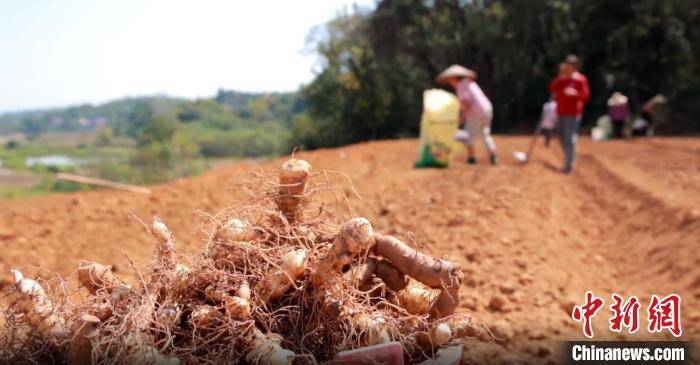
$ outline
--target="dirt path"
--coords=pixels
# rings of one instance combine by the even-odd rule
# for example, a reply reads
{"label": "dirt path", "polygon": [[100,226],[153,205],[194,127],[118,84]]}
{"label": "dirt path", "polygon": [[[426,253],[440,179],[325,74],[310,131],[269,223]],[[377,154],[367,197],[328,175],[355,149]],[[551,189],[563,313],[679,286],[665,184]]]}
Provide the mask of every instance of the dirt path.
{"label": "dirt path", "polygon": [[[504,345],[532,357],[556,361],[556,340],[582,338],[580,327],[570,319],[571,305],[581,303],[586,289],[606,299],[606,307],[596,319],[596,337],[613,338],[606,325],[611,292],[642,298],[642,325],[646,325],[645,310],[650,294],[679,293],[683,299],[683,340],[698,340],[700,325],[700,139],[652,139],[594,144],[584,139],[577,171],[570,177],[558,173],[559,151],[540,149],[531,164],[518,167],[510,156],[513,150],[526,148],[527,138],[505,137],[497,139],[503,162],[500,166],[467,166],[459,162],[447,170],[414,170],[411,164],[417,150],[416,140],[376,142],[299,154],[317,168],[347,171],[363,198],[351,201],[359,213],[369,217],[377,230],[413,239],[427,250],[460,261],[468,275],[463,287],[462,306],[484,320],[495,332],[513,337]],[[200,212],[217,212],[241,195],[229,189],[242,173],[257,167],[271,169],[277,161],[264,164],[242,164],[210,172],[203,176],[158,187],[150,198],[111,191],[61,195],[0,202],[0,243],[3,249],[0,265],[4,286],[9,282],[8,270],[11,265],[40,265],[63,275],[72,271],[78,258],[110,263],[124,274],[125,253],[139,263],[146,263],[152,249],[150,240],[131,213],[146,220],[156,213],[169,224],[184,247],[196,248],[203,239],[196,226],[204,220]]]}

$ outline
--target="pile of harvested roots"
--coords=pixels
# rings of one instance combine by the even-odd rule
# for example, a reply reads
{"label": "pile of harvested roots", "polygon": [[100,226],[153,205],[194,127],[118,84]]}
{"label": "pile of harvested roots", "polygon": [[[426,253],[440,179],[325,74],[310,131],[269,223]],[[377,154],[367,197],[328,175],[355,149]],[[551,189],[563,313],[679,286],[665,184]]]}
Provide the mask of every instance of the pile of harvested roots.
{"label": "pile of harvested roots", "polygon": [[53,284],[28,278],[16,269],[5,317],[5,333],[0,344],[0,358],[9,361],[51,363],[185,364],[208,363],[299,364],[331,362],[340,351],[395,341],[401,342],[408,363],[416,363],[433,357],[437,350],[462,338],[479,336],[480,328],[465,314],[455,314],[463,272],[458,264],[423,254],[394,237],[375,232],[367,218],[339,219],[339,212],[330,212],[325,202],[316,200],[320,190],[333,184],[310,183],[315,178],[328,181],[326,172],[312,173],[310,165],[303,160],[291,159],[284,163],[274,179],[262,174],[254,182],[250,200],[212,217],[209,239],[202,254],[179,256],[174,238],[164,222],[157,218],[147,227],[155,242],[154,261],[144,270],[136,270],[137,282],[127,283],[115,276],[110,267],[94,262],[79,262],[76,275],[81,287],[78,301],[65,283]]}

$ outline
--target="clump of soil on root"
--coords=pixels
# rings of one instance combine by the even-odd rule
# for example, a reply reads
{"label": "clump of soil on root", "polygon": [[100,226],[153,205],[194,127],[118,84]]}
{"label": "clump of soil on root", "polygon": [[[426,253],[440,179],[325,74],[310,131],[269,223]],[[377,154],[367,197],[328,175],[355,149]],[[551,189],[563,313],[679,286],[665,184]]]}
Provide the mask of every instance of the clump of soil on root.
{"label": "clump of soil on root", "polygon": [[157,217],[146,227],[154,242],[153,262],[143,270],[131,265],[138,280],[127,284],[112,273],[111,267],[91,262],[81,262],[76,271],[80,301],[63,279],[34,280],[15,270],[15,281],[6,297],[9,304],[3,315],[5,328],[0,347],[0,359],[7,362],[145,364],[242,363],[254,364],[312,364],[332,361],[340,351],[399,340],[409,364],[432,358],[441,349],[462,339],[483,336],[482,327],[468,315],[455,313],[463,274],[458,264],[422,254],[396,238],[375,233],[369,220],[355,216],[343,192],[352,191],[349,179],[344,189],[338,188],[342,174],[324,171],[314,173],[307,162],[293,159],[284,163],[278,172],[254,174],[235,188],[247,191],[249,198],[209,218],[205,228],[209,237],[201,254],[178,255],[176,242],[166,224]]}

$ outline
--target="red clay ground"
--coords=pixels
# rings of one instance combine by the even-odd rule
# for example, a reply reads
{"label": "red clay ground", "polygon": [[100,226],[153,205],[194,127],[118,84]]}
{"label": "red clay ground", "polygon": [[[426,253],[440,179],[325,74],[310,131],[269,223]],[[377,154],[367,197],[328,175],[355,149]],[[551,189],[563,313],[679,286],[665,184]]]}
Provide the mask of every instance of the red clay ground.
{"label": "red clay ground", "polygon": [[[556,172],[561,154],[556,146],[547,150],[540,147],[530,165],[518,166],[511,156],[513,150],[525,148],[529,140],[521,137],[496,138],[503,158],[500,166],[467,166],[459,160],[449,170],[411,168],[418,146],[415,140],[372,142],[342,148],[300,153],[296,156],[307,159],[315,169],[341,170],[349,174],[363,198],[351,201],[358,213],[369,218],[377,231],[405,236],[411,234],[426,250],[461,262],[467,275],[462,290],[462,310],[472,311],[500,337],[509,337],[504,346],[533,358],[558,362],[557,340],[582,339],[581,327],[569,317],[573,303],[581,303],[587,289],[606,300],[606,307],[598,314],[594,329],[597,339],[644,337],[663,340],[667,334],[646,335],[646,308],[650,294],[679,293],[682,297],[682,340],[700,340],[700,138],[658,138],[600,143],[582,142],[578,167],[571,177]],[[218,212],[241,195],[229,188],[245,172],[255,168],[274,169],[280,160],[263,163],[246,163],[218,169],[199,177],[155,187],[152,197],[112,191],[57,195],[0,202],[0,285],[5,289],[10,282],[9,267],[36,265],[60,274],[70,274],[79,258],[115,265],[119,274],[128,276],[125,255],[144,265],[152,253],[152,241],[129,212],[145,220],[156,214],[162,217],[178,238],[180,245],[194,250],[203,241],[197,227],[204,219],[201,212]],[[627,297],[634,294],[642,300],[642,329],[635,336],[611,334],[607,326],[612,291]]]}

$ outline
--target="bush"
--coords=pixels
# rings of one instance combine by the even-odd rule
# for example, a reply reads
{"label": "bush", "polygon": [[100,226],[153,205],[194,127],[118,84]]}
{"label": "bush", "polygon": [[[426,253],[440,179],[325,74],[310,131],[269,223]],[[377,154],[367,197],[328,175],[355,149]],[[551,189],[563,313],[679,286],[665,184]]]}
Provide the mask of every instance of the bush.
{"label": "bush", "polygon": [[291,143],[292,147],[296,147],[308,150],[323,147],[329,144],[329,142],[324,140],[324,130],[321,123],[317,120],[313,120],[307,112],[294,117],[292,123],[292,138]]}
{"label": "bush", "polygon": [[173,117],[166,115],[159,115],[150,120],[144,127],[139,134],[138,141],[139,139],[139,145],[146,145],[156,143],[166,143],[170,141],[178,128],[179,124]]}
{"label": "bush", "polygon": [[114,137],[114,133],[112,128],[108,126],[103,126],[105,127],[102,127],[98,130],[95,144],[98,146],[106,146],[110,145],[113,141]]}
{"label": "bush", "polygon": [[276,155],[288,152],[289,148],[289,142],[290,133],[279,128],[267,127],[269,128],[246,129],[215,133],[208,133],[199,137],[197,141],[203,156],[208,157],[225,157],[236,156],[251,157]]}

